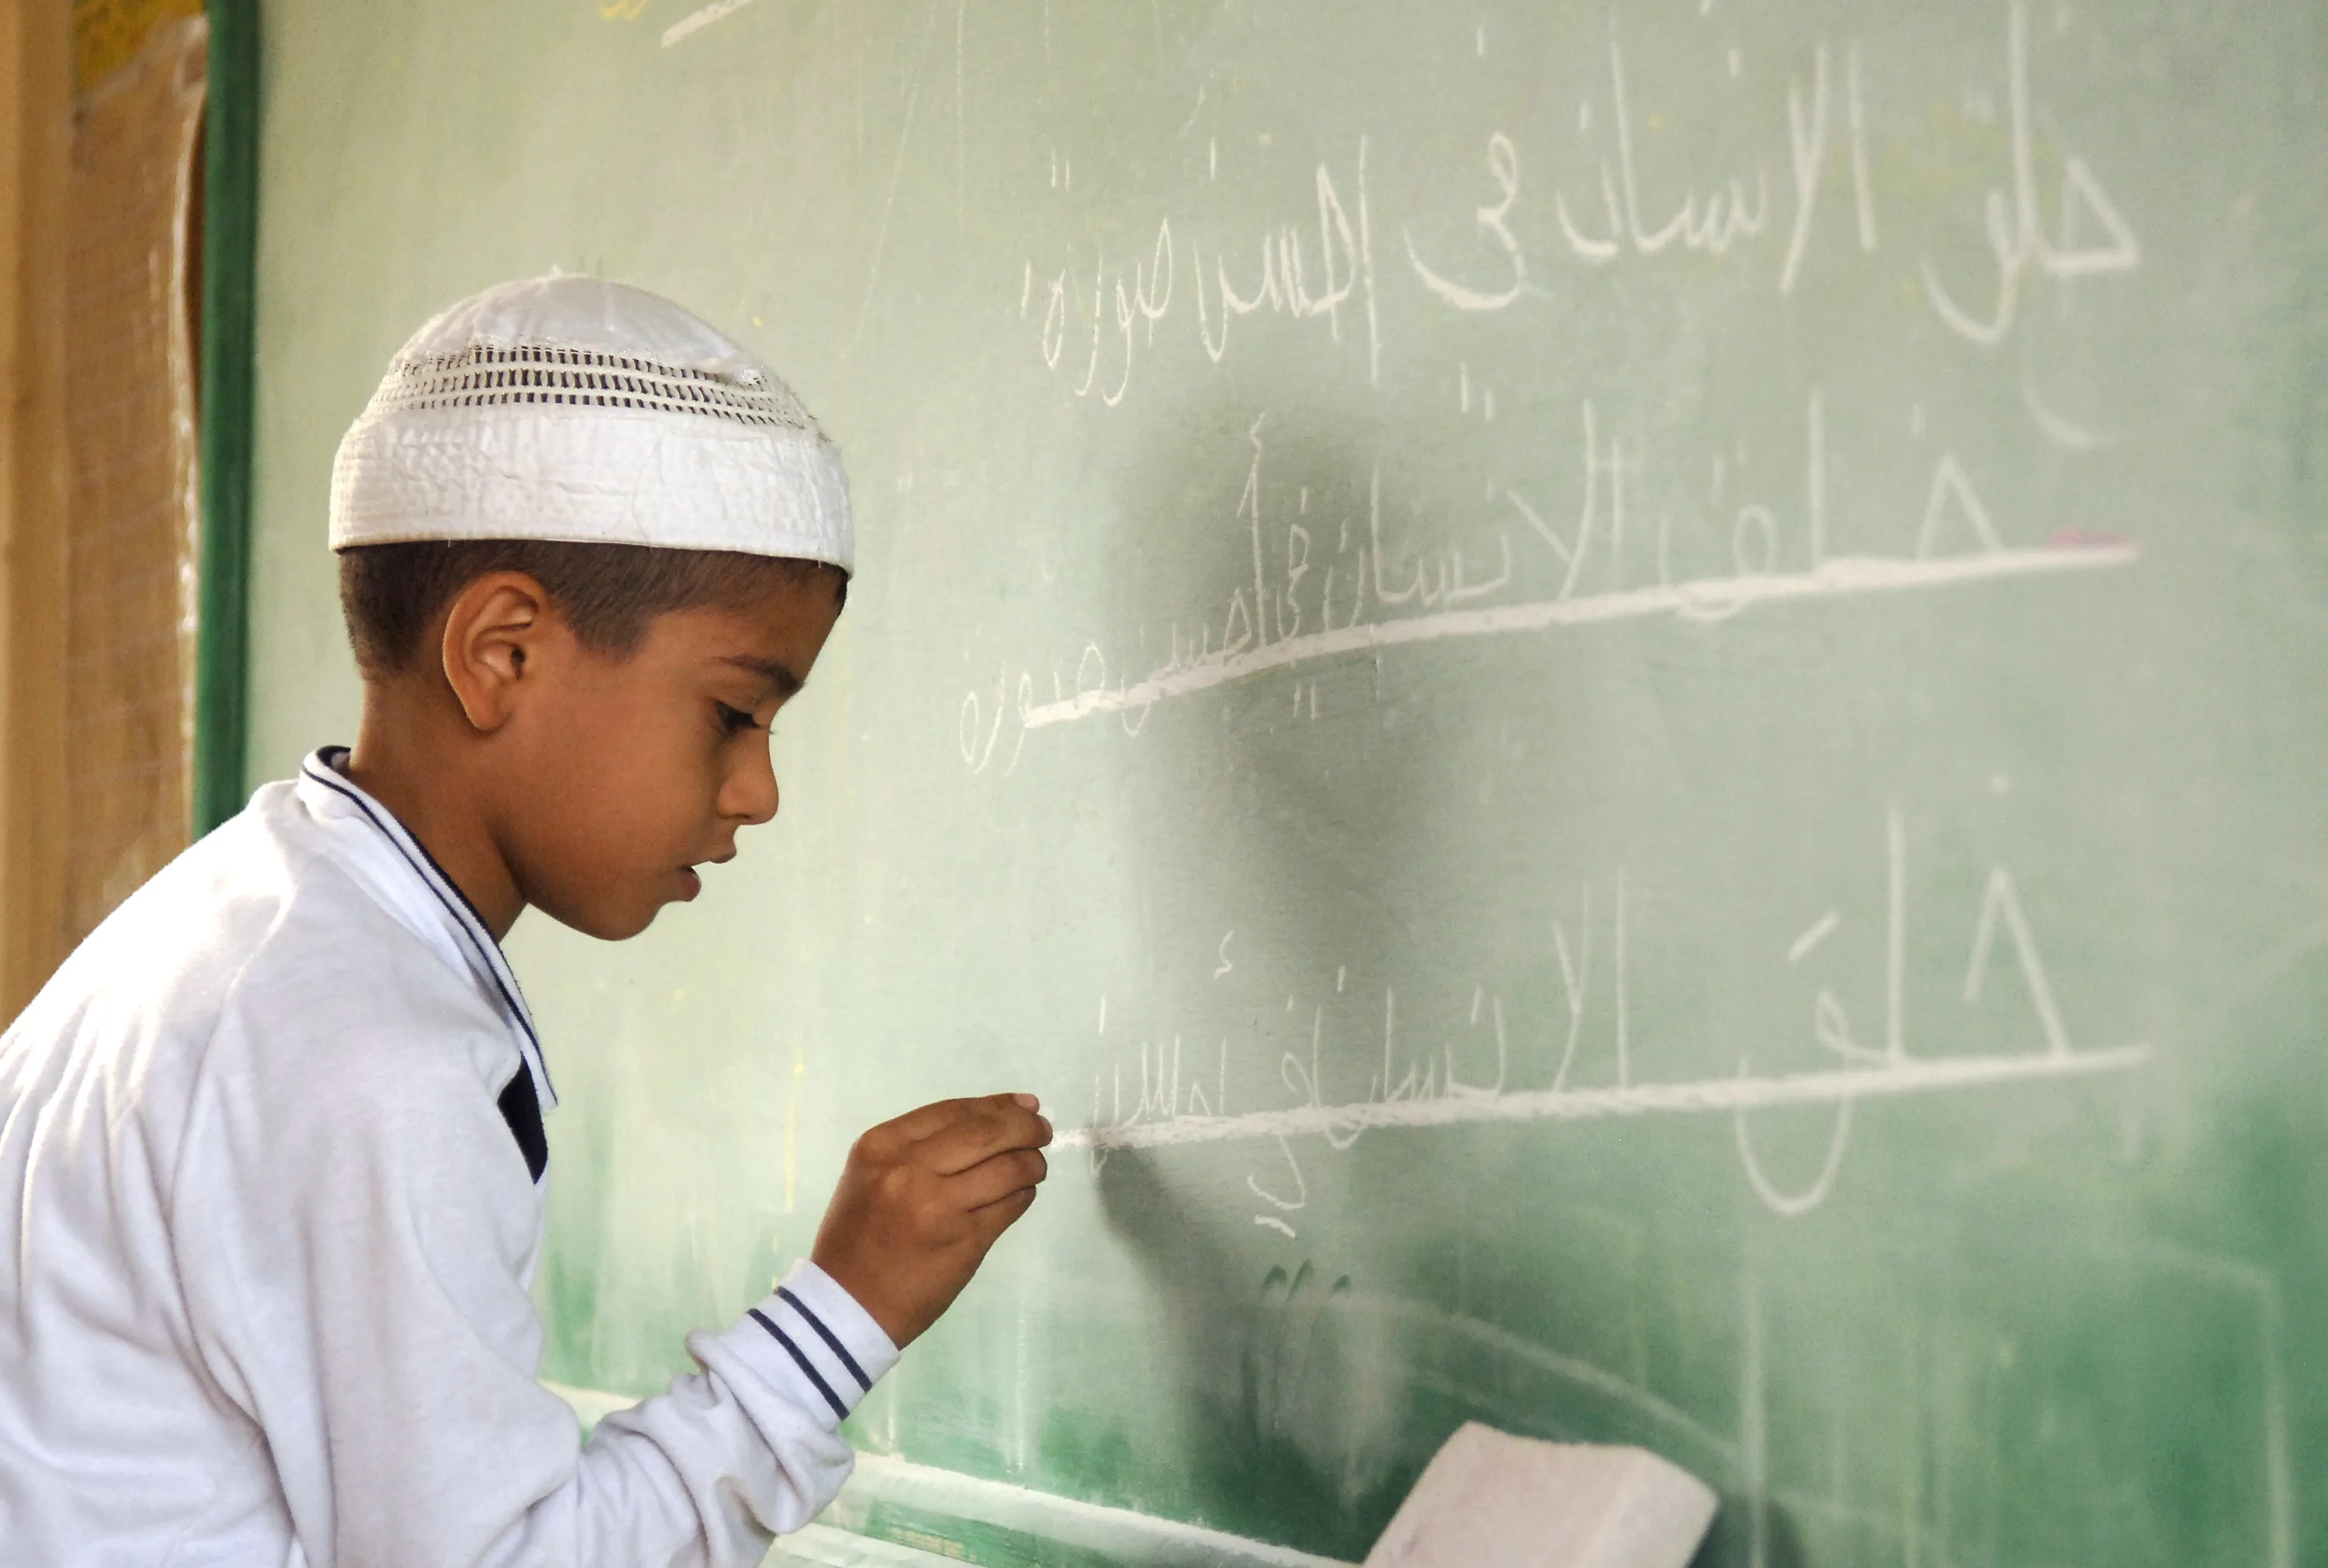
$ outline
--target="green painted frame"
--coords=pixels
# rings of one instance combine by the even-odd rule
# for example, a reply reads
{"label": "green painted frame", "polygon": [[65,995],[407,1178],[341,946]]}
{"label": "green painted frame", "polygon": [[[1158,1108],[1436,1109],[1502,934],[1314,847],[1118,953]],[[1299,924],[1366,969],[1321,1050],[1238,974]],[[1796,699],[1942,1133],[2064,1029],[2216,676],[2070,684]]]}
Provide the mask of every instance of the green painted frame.
{"label": "green painted frame", "polygon": [[209,0],[201,319],[200,522],[192,826],[197,838],[241,809],[248,735],[249,613],[259,91],[258,0]]}

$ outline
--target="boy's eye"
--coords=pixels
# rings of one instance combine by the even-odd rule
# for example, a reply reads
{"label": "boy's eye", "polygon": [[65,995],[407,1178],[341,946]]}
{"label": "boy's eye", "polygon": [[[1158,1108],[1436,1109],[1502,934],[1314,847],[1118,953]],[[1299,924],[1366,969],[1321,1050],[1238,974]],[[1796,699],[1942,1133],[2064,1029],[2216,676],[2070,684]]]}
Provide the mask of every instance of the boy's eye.
{"label": "boy's eye", "polygon": [[723,702],[715,702],[717,716],[723,732],[730,736],[758,727],[751,712],[737,709]]}

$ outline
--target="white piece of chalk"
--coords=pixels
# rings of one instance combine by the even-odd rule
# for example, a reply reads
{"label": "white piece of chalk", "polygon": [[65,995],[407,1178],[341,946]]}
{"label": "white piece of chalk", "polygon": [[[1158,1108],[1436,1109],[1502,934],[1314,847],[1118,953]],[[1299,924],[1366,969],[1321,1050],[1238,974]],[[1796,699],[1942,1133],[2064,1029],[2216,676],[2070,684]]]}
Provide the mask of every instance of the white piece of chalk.
{"label": "white piece of chalk", "polygon": [[1646,1450],[1619,1446],[1561,1444],[1510,1435],[1474,1422],[1460,1427],[1434,1456],[1367,1557],[1364,1568],[1685,1568],[1710,1525],[1718,1503],[1713,1489],[1686,1471]]}

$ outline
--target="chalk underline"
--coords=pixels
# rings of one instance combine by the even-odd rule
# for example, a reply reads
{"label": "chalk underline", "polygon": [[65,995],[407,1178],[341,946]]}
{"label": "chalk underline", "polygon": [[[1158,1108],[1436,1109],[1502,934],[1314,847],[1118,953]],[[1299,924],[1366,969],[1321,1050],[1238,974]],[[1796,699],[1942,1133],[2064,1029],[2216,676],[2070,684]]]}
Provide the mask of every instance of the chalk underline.
{"label": "chalk underline", "polygon": [[2001,550],[1934,559],[1854,557],[1831,559],[1807,571],[1711,578],[1476,609],[1450,610],[1301,634],[1226,655],[1213,654],[1114,690],[1096,689],[1025,709],[1020,717],[1024,728],[1043,728],[1101,714],[1131,711],[1299,662],[1399,645],[1457,638],[1516,634],[1667,614],[1692,620],[1719,620],[1756,606],[1806,599],[1942,587],[2003,578],[2107,569],[2133,563],[2140,549],[2131,541]]}
{"label": "chalk underline", "polygon": [[1186,1116],[1126,1125],[1068,1130],[1055,1140],[1056,1147],[1119,1150],[1327,1133],[1349,1134],[1370,1129],[1545,1121],[1566,1122],[1641,1115],[1744,1111],[1831,1103],[2129,1071],[2152,1058],[2149,1045],[2099,1049],[1934,1058],[1902,1057],[1876,1065],[1778,1075],[1504,1093],[1466,1089],[1435,1098],[1295,1107],[1225,1116]]}
{"label": "chalk underline", "polygon": [[661,37],[661,45],[668,50],[691,34],[721,20],[749,4],[752,0],[713,0],[713,2],[682,18],[667,28]]}

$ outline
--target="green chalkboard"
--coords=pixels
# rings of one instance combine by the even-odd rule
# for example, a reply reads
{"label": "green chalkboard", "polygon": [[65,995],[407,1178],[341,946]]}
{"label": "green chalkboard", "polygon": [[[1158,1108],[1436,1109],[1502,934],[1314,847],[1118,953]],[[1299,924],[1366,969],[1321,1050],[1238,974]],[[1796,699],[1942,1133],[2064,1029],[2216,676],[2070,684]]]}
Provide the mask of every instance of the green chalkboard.
{"label": "green chalkboard", "polygon": [[1030,1087],[1075,1134],[1040,1205],[850,1428],[873,1463],[840,1524],[980,1562],[1094,1561],[1088,1504],[1351,1560],[1457,1422],[1656,1448],[1723,1495],[1709,1563],[2290,1564],[2328,1547],[2328,21],[2315,5],[1760,4],[953,3],[314,0],[267,14],[258,323],[251,770],[263,778],[351,730],[357,700],[321,534],[330,454],[396,343],[432,309],[489,281],[564,267],[686,300],[776,363],[844,446],[861,515],[862,568],[842,630],[777,740],[785,812],[692,906],[618,951],[529,920],[512,941],[559,1074],[546,1376],[613,1396],[650,1392],[682,1366],[681,1332],[737,1312],[802,1249],[854,1131],[940,1094]]}

